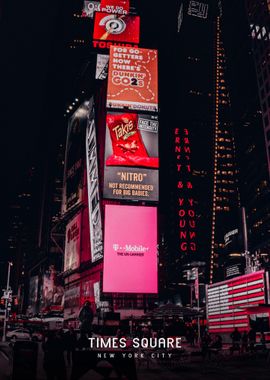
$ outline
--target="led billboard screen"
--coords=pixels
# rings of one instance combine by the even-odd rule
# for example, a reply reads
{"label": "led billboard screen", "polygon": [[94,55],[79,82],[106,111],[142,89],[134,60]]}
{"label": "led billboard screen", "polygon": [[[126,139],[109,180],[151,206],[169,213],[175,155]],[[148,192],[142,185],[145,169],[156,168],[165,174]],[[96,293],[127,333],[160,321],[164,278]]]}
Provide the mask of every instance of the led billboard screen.
{"label": "led billboard screen", "polygon": [[157,50],[128,47],[111,46],[110,49],[109,74],[108,79],[107,104],[107,108],[127,108],[133,110],[158,111],[158,57]]}
{"label": "led billboard screen", "polygon": [[126,42],[134,44],[138,44],[140,37],[140,16],[126,15],[110,14],[103,12],[95,12],[94,28],[93,39],[96,40],[111,41],[122,42]]}
{"label": "led billboard screen", "polygon": [[233,278],[233,279],[211,285],[207,288],[207,309],[209,333],[213,333],[232,332],[236,326],[240,331],[249,329],[248,313],[245,309],[245,307],[265,303],[265,297],[266,291],[265,284],[264,271],[259,271],[254,273]]}
{"label": "led billboard screen", "polygon": [[85,0],[84,3],[82,14],[83,17],[86,17],[93,18],[96,11],[100,11],[100,2],[96,1],[89,1]]}
{"label": "led billboard screen", "polygon": [[91,252],[92,262],[93,262],[99,259],[103,256],[103,243],[102,222],[100,201],[99,192],[98,162],[95,117],[93,105],[93,97],[88,104],[91,104],[91,109],[88,122],[86,134],[86,153],[87,175],[88,204],[89,212],[90,240],[91,248]]}
{"label": "led billboard screen", "polygon": [[158,130],[159,126],[157,116],[151,115],[143,115],[131,113],[108,113],[106,119],[106,133],[105,156],[104,179],[104,197],[111,199],[141,200],[158,201],[158,169],[159,165],[158,150]]}
{"label": "led billboard screen", "polygon": [[87,123],[89,110],[89,106],[88,102],[85,102],[76,110],[69,120],[67,135],[65,162],[64,175],[63,198],[63,202],[62,209],[63,213],[67,211],[82,202],[83,190],[83,180],[85,156],[85,134]]}
{"label": "led billboard screen", "polygon": [[154,207],[131,206],[105,205],[105,238],[104,261],[103,288],[103,292],[126,293],[157,293],[158,289],[157,284],[157,209]]}
{"label": "led billboard screen", "polygon": [[79,267],[80,263],[81,236],[81,214],[82,213],[78,214],[67,224],[66,229],[65,250],[65,254],[64,271],[73,270]]}
{"label": "led billboard screen", "polygon": [[101,10],[104,12],[110,13],[127,14],[129,11],[130,1],[128,0],[101,0]]}

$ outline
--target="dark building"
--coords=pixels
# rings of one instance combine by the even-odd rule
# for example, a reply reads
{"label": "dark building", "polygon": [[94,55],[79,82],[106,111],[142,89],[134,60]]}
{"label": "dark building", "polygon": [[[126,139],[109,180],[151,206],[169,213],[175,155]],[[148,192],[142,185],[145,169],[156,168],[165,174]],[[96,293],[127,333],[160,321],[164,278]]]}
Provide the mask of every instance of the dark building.
{"label": "dark building", "polygon": [[21,312],[26,307],[28,294],[29,279],[28,277],[30,268],[37,253],[38,222],[39,218],[38,203],[39,179],[36,167],[32,167],[26,171],[23,183],[20,184],[20,190],[14,194],[8,208],[7,231],[7,257],[9,261],[13,262],[11,269],[11,285],[14,295],[18,295],[19,299],[19,308]]}
{"label": "dark building", "polygon": [[[238,173],[235,157],[235,139],[233,131],[230,96],[227,84],[227,65],[221,28],[222,8],[214,1],[181,1],[178,20],[178,30],[174,42],[175,49],[174,54],[175,59],[174,72],[177,72],[173,95],[175,99],[173,104],[176,111],[173,115],[174,121],[171,137],[175,144],[175,131],[178,127],[183,133],[186,128],[189,134],[190,154],[185,157],[191,164],[191,172],[177,169],[177,161],[171,162],[171,190],[170,229],[169,237],[170,249],[173,257],[170,276],[175,287],[185,281],[184,270],[197,265],[202,266],[201,281],[210,282],[224,279],[224,266],[225,252],[224,235],[235,227],[239,204],[238,183]],[[189,245],[194,239],[195,247],[191,245],[185,253],[181,247],[181,241],[184,236],[182,228],[183,223],[179,218],[179,202],[184,193],[178,186],[180,180],[189,181],[193,184],[190,195],[186,195],[187,202],[186,209],[187,214],[191,213],[188,201],[189,197],[194,198],[195,222],[195,238],[192,232],[192,223],[189,232]],[[170,146],[175,156],[176,146]]]}
{"label": "dark building", "polygon": [[267,115],[269,111],[269,104],[267,107],[267,96],[269,97],[267,62],[269,67],[269,56],[267,59],[267,49],[269,49],[269,36],[266,35],[267,23],[265,19],[269,13],[266,2],[251,2],[239,1],[236,6],[235,2],[229,1],[224,4],[224,13],[227,18],[232,14],[230,27],[224,23],[225,47],[229,62],[229,86],[231,94],[234,125],[234,129],[236,137],[237,158],[239,167],[239,182],[241,206],[245,206],[246,212],[248,235],[248,250],[261,261],[262,266],[269,266],[269,232],[270,228],[269,181],[267,130]]}

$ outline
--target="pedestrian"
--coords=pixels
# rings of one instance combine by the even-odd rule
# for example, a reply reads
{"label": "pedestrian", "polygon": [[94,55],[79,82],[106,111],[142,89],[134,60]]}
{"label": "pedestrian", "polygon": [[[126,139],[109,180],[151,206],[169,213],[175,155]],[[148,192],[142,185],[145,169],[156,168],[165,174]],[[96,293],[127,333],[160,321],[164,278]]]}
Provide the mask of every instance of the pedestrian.
{"label": "pedestrian", "polygon": [[46,374],[47,380],[66,380],[66,372],[64,356],[64,343],[59,334],[56,335],[54,331],[49,331],[47,338],[43,344],[44,358],[44,369]]}
{"label": "pedestrian", "polygon": [[264,332],[261,332],[261,336],[260,339],[262,350],[266,350],[266,341]]}
{"label": "pedestrian", "polygon": [[77,337],[73,327],[70,327],[68,331],[68,332],[65,333],[64,338],[66,352],[67,362],[69,366],[72,364],[73,356],[77,343]]}
{"label": "pedestrian", "polygon": [[248,349],[248,335],[246,331],[245,330],[241,338],[241,353],[245,353],[244,352],[246,353]]}
{"label": "pedestrian", "polygon": [[202,336],[201,340],[202,356],[204,361],[208,354],[209,357],[209,347],[211,342],[211,338],[207,331],[205,331]]}
{"label": "pedestrian", "polygon": [[91,303],[88,301],[87,300],[84,304],[84,305],[79,314],[79,319],[81,323],[80,327],[81,333],[82,334],[84,335],[85,334],[89,337],[91,337],[92,333],[92,324],[94,315],[93,311],[91,307]]}
{"label": "pedestrian", "polygon": [[193,348],[195,344],[195,331],[192,325],[189,330],[189,334],[190,344]]}
{"label": "pedestrian", "polygon": [[256,332],[254,328],[251,328],[248,334],[249,345],[249,349],[251,353],[254,353],[255,349],[256,337]]}
{"label": "pedestrian", "polygon": [[241,333],[239,332],[237,327],[236,326],[233,332],[232,332],[230,336],[232,340],[232,346],[230,350],[231,351],[231,355],[236,349],[240,354],[240,345],[241,337]]}
{"label": "pedestrian", "polygon": [[217,355],[222,349],[222,337],[220,335],[216,335],[213,343],[209,345],[208,356],[210,360],[211,358],[211,353],[213,353]]}

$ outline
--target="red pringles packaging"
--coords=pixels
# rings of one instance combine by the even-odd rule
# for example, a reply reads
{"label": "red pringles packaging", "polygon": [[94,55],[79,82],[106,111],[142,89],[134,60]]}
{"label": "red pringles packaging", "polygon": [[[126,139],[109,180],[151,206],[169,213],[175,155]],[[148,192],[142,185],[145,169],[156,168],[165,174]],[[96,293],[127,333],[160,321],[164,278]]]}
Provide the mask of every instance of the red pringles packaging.
{"label": "red pringles packaging", "polygon": [[158,157],[149,157],[148,153],[146,149],[139,129],[138,128],[138,115],[130,113],[123,113],[121,114],[107,114],[106,121],[107,127],[109,131],[112,145],[113,154],[107,158],[106,163],[107,166],[132,166],[158,168]]}

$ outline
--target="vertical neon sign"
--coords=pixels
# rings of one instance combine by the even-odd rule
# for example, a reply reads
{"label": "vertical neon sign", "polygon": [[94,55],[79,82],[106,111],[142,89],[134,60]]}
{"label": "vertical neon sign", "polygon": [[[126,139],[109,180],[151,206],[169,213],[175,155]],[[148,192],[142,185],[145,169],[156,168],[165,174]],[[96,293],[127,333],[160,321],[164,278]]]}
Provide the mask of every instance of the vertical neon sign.
{"label": "vertical neon sign", "polygon": [[177,201],[178,205],[177,210],[178,214],[179,242],[179,252],[185,254],[196,252],[196,227],[193,191],[191,160],[191,151],[189,130],[186,128],[182,129],[176,128],[174,130],[174,138],[175,156],[177,176]]}

